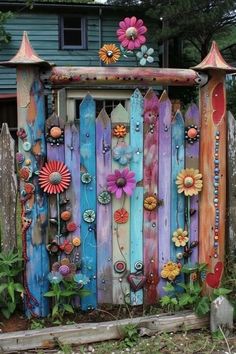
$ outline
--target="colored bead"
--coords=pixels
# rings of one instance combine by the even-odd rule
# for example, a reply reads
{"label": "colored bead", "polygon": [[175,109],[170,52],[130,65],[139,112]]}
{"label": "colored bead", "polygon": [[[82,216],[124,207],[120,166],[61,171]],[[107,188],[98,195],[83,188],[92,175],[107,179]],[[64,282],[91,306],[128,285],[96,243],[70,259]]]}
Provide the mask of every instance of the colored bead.
{"label": "colored bead", "polygon": [[216,234],[214,238],[216,240],[218,240],[219,238]]}
{"label": "colored bead", "polygon": [[31,143],[29,142],[24,142],[22,148],[23,146],[23,150],[27,152],[31,150]]}
{"label": "colored bead", "polygon": [[218,256],[218,254],[216,252],[214,255],[214,258],[217,258]]}
{"label": "colored bead", "polygon": [[215,198],[214,201],[214,203],[218,203],[219,199],[217,198]]}
{"label": "colored bead", "polygon": [[217,159],[215,159],[214,162],[215,164],[219,164],[219,160]]}

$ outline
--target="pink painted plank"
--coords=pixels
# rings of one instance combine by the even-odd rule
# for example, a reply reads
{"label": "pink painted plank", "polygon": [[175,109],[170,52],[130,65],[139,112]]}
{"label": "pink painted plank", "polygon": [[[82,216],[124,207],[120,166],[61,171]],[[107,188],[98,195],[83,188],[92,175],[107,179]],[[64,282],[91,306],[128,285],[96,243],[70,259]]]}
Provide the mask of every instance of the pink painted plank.
{"label": "pink painted plank", "polygon": [[158,291],[160,296],[165,294],[163,287],[166,283],[160,276],[161,270],[166,262],[170,260],[170,209],[171,191],[170,187],[171,183],[171,131],[172,109],[171,103],[168,97],[168,94],[164,91],[159,101],[159,166],[160,172],[158,188],[159,188],[159,200],[162,202],[158,210],[159,216],[159,246],[159,276]]}
{"label": "pink painted plank", "polygon": [[[98,303],[112,303],[112,267],[112,208],[111,203],[105,205],[97,202],[97,250],[98,248],[97,257],[97,289]],[[96,148],[97,170],[97,195],[106,190],[106,176],[111,173],[111,121],[104,108],[101,110],[96,120]]]}
{"label": "pink painted plank", "polygon": [[[155,195],[157,196],[158,190],[157,184],[158,180],[158,122],[159,104],[158,99],[154,92],[150,89],[144,97],[144,177],[143,181],[144,191],[144,200],[146,196]],[[158,264],[158,214],[157,209],[150,211],[144,210],[144,223],[143,227],[144,237],[144,273],[146,277],[146,282],[144,292],[144,304],[153,304],[157,302]]]}
{"label": "pink painted plank", "polygon": [[[192,213],[190,225],[190,242],[194,241],[198,241],[198,232],[199,210],[199,195],[191,197],[191,207]],[[195,141],[192,145],[186,140],[186,151],[185,160],[186,168],[190,168],[199,169],[199,141]],[[200,128],[200,113],[197,104],[191,104],[187,111],[185,115],[185,126],[189,126],[194,125]],[[189,261],[194,264],[198,262],[198,247],[195,247]]]}

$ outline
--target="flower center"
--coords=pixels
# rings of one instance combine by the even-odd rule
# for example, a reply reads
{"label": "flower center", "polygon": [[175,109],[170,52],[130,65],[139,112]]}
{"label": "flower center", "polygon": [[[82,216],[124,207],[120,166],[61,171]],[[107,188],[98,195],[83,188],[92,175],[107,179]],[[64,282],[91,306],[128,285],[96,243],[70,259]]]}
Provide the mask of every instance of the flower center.
{"label": "flower center", "polygon": [[124,187],[126,184],[126,179],[123,177],[121,177],[117,179],[116,184],[118,187]]}
{"label": "flower center", "polygon": [[134,27],[129,27],[126,31],[126,37],[127,39],[131,39],[133,40],[137,38],[138,34],[137,29]]}
{"label": "flower center", "polygon": [[184,186],[188,188],[192,187],[194,184],[194,179],[192,177],[188,176],[184,178]]}
{"label": "flower center", "polygon": [[195,128],[190,128],[187,133],[188,137],[191,138],[195,138],[196,137],[198,132],[197,131]]}
{"label": "flower center", "polygon": [[148,54],[144,54],[143,57],[143,58],[147,59],[148,58]]}
{"label": "flower center", "polygon": [[59,272],[63,275],[68,275],[70,272],[70,268],[66,265],[62,265],[61,267],[60,265]]}
{"label": "flower center", "polygon": [[60,184],[60,183],[62,179],[62,177],[60,173],[58,172],[52,172],[49,176],[49,180],[51,184],[56,185]]}
{"label": "flower center", "polygon": [[113,51],[109,50],[107,52],[107,57],[111,58],[113,55]]}

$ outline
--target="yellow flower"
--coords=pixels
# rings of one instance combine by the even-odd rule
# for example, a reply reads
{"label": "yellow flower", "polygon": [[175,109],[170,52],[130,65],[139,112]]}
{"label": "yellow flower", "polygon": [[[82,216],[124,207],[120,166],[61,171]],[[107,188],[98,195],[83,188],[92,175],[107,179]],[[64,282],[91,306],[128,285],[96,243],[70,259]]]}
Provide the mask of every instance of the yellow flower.
{"label": "yellow flower", "polygon": [[77,236],[72,240],[72,244],[76,247],[80,246],[81,242],[81,240],[79,236]]}
{"label": "yellow flower", "polygon": [[176,247],[180,247],[180,246],[184,247],[188,241],[189,240],[188,236],[187,238],[188,232],[183,230],[182,228],[179,228],[175,231],[174,231],[173,235],[172,240],[175,244]]}
{"label": "yellow flower", "polygon": [[167,278],[169,280],[173,281],[180,273],[180,268],[177,263],[176,263],[169,261],[164,266],[161,272],[161,277],[163,278]]}
{"label": "yellow flower", "polygon": [[109,64],[114,63],[120,58],[120,51],[118,47],[117,48],[115,44],[105,44],[99,51],[99,57],[105,64]]}
{"label": "yellow flower", "polygon": [[184,192],[185,196],[189,196],[196,195],[202,190],[203,183],[202,182],[202,174],[199,173],[199,170],[191,168],[185,168],[187,169],[183,169],[178,175],[177,178],[176,183],[178,186],[178,193],[180,193]]}

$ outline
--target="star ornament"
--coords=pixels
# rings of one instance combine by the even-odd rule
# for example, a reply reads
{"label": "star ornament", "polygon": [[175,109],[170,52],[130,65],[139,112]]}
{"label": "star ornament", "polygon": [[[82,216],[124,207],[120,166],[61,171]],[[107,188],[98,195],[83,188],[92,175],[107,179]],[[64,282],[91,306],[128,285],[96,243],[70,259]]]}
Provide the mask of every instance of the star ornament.
{"label": "star ornament", "polygon": [[69,186],[71,180],[71,176],[70,172],[67,167],[63,162],[57,161],[53,160],[55,161],[50,161],[46,163],[44,167],[40,170],[39,177],[39,184],[43,191],[49,194],[55,194],[60,193],[67,189]]}

